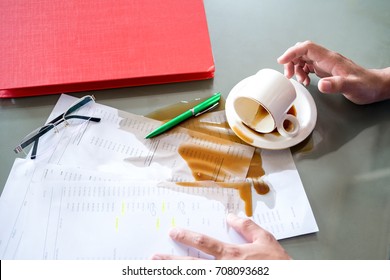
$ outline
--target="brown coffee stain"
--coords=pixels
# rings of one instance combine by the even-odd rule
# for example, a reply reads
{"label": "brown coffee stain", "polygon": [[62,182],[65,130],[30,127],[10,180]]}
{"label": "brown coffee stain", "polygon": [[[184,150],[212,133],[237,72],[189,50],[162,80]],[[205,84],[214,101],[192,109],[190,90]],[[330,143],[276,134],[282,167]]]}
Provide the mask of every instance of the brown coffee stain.
{"label": "brown coffee stain", "polygon": [[249,137],[242,132],[238,127],[234,126],[233,125],[232,129],[237,136],[245,142],[249,144],[252,144],[254,141],[254,139],[250,137]]}
{"label": "brown coffee stain", "polygon": [[[197,98],[193,100],[185,101],[181,101],[177,103],[166,106],[155,111],[151,112],[144,117],[146,117],[161,121],[166,121],[171,119],[192,108],[207,99],[211,97],[209,96],[201,98]],[[221,96],[219,103],[213,110],[214,111],[222,110],[223,108],[224,100]]]}
{"label": "brown coffee stain", "polygon": [[[226,188],[230,188],[235,189],[238,191],[240,198],[244,201],[245,209],[245,214],[249,217],[253,216],[252,198],[251,187],[251,183],[249,182],[236,182],[232,183],[226,182],[216,182],[212,184],[212,186]],[[210,187],[210,183],[205,181],[203,185],[202,182],[178,182],[175,184],[184,187]]]}
{"label": "brown coffee stain", "polygon": [[262,159],[259,150],[256,150],[252,158],[247,175],[247,179],[251,180],[254,188],[257,194],[262,195],[263,195],[267,194],[270,190],[269,185],[264,182],[262,178],[265,174],[265,172],[262,166]]}
{"label": "brown coffee stain", "polygon": [[269,112],[262,106],[260,105],[259,104],[258,109],[256,113],[254,118],[254,122],[256,123],[260,121],[266,117],[269,116]]}
{"label": "brown coffee stain", "polygon": [[[268,185],[261,178],[266,174],[262,166],[262,160],[259,149],[255,152],[251,160],[247,175],[247,181],[242,183],[230,183],[226,182],[225,178],[233,177],[227,170],[234,170],[245,164],[232,156],[223,152],[219,152],[214,149],[210,150],[204,147],[186,144],[179,147],[179,153],[190,168],[195,179],[198,183],[189,182],[185,183],[176,183],[180,185],[194,186],[199,186],[200,181],[206,181],[210,180],[216,182],[220,187],[233,188],[238,189],[240,197],[245,202],[245,211],[248,216],[252,216],[252,196],[251,187],[252,185],[257,194],[262,195],[269,193],[270,189]],[[216,162],[222,159],[226,169],[220,168],[216,168]],[[201,158],[196,155],[205,154],[206,152],[209,156],[206,158]]]}
{"label": "brown coffee stain", "polygon": [[217,137],[224,139],[230,140],[234,142],[240,142],[236,140],[237,136],[231,133],[229,133],[229,127],[227,123],[228,122],[225,122],[206,120],[207,114],[203,115],[196,118],[193,118],[187,122],[186,122],[182,125],[181,126],[194,131]]}
{"label": "brown coffee stain", "polygon": [[268,129],[274,125],[274,122],[271,115],[270,114],[263,106],[259,105],[256,113],[252,121],[250,123],[246,124],[253,129],[256,130],[256,129],[259,125],[264,126],[265,124],[266,128],[267,129]]}
{"label": "brown coffee stain", "polygon": [[[201,138],[206,142],[213,143],[206,146],[195,145],[197,144],[188,142],[181,144],[178,148],[178,152],[180,155],[186,162],[192,173],[196,181],[208,180],[217,181],[219,182],[230,181],[246,171],[246,167],[250,158],[244,157],[239,157],[232,153],[226,152],[228,149],[220,149],[217,147],[223,147],[230,143],[225,140],[217,138],[205,135]],[[218,139],[220,141],[215,142]]]}
{"label": "brown coffee stain", "polygon": [[245,205],[245,212],[248,217],[251,217],[253,214],[252,197],[251,184],[249,183],[242,183],[238,186],[233,187],[236,188],[239,192],[240,198],[244,201]]}
{"label": "brown coffee stain", "polygon": [[[223,182],[232,175],[227,170],[214,167],[223,161],[228,170],[238,170],[247,164],[223,152],[219,152],[211,147],[207,148],[191,144],[186,144],[179,147],[179,153],[186,162],[197,182],[185,182],[175,183],[181,186],[194,187],[208,186],[202,184],[202,181],[213,181],[221,187],[226,188],[233,188],[238,190],[240,198],[245,202],[245,212],[247,216],[253,216],[251,186],[253,186],[257,194],[262,195],[269,193],[270,187],[261,179],[265,174],[259,149],[256,150],[251,160],[247,176],[247,182],[235,183]],[[191,130],[204,133],[206,138],[210,136],[214,136],[243,144],[249,143],[253,143],[253,139],[245,135],[236,127],[230,127],[226,120],[220,121],[216,120],[210,121],[205,121],[207,114],[198,117],[190,119],[179,125]],[[180,102],[151,113],[145,116],[147,117],[162,121],[170,119],[201,102],[204,99],[198,99],[187,102]],[[214,110],[217,111],[224,107],[224,102],[222,99],[219,106]],[[200,158],[199,154],[205,153],[209,154],[208,158]],[[295,110],[294,107],[289,110]],[[232,129],[234,133],[230,133]]]}

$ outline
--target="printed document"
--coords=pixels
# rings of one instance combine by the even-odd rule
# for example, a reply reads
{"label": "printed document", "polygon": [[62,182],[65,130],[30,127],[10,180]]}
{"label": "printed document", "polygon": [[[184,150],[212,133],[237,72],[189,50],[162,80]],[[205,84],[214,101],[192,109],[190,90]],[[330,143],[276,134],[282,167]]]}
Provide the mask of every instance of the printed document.
{"label": "printed document", "polygon": [[[153,139],[144,139],[144,135],[162,123],[147,118],[120,111],[97,103],[92,111],[83,113],[103,118],[100,123],[90,123],[81,127],[67,127],[59,132],[55,145],[36,160],[16,159],[0,200],[0,259],[148,259],[155,253],[162,253],[209,258],[213,258],[197,250],[173,242],[168,235],[169,229],[176,227],[191,229],[230,243],[244,243],[244,239],[226,225],[226,215],[231,212],[243,217],[250,218],[280,239],[316,232],[318,228],[308,200],[289,150],[271,151],[256,149],[233,139],[220,125],[225,122],[223,111],[209,114],[193,122],[191,130],[181,127]],[[241,185],[254,186],[255,180],[247,177],[253,167],[253,159],[261,157],[260,178],[269,188],[267,193],[259,194],[251,187],[249,201],[240,196]],[[54,109],[49,120],[62,113],[76,99],[63,95]],[[198,123],[207,119],[220,135],[200,132]],[[247,210],[248,203],[252,211],[249,217]]]}

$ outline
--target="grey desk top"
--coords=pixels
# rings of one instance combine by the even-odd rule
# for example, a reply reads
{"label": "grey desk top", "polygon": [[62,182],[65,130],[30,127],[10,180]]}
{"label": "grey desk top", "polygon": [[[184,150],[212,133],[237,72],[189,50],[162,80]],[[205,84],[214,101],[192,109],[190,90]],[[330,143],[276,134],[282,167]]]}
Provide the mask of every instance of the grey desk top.
{"label": "grey desk top", "polygon": [[[298,1],[282,0],[275,1],[267,0],[204,0],[216,68],[215,79],[205,81],[105,90],[93,93],[100,103],[138,114],[145,114],[178,101],[207,96],[219,90],[225,98],[236,83],[263,68],[272,68],[282,71],[282,66],[277,64],[276,58],[296,42],[309,39],[341,53],[363,66],[370,68],[390,67],[390,1],[384,0],[365,1],[361,0]],[[318,120],[313,133],[305,143],[292,148],[293,156],[319,227],[318,233],[280,241],[294,259],[389,259],[390,253],[390,101],[364,106],[355,105],[338,95],[326,96],[320,93],[316,86],[318,79],[314,76],[308,89],[315,100],[318,111]],[[25,134],[44,123],[57,100],[59,95],[0,100],[0,150],[1,156],[0,179],[0,191],[4,186],[15,157],[12,149]],[[75,93],[79,98],[86,93]]]}

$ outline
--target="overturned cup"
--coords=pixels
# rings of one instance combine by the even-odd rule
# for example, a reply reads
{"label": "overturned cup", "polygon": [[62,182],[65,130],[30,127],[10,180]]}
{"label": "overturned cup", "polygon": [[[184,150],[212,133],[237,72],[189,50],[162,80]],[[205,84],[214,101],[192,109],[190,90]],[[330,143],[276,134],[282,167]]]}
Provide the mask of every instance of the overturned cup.
{"label": "overturned cup", "polygon": [[272,69],[262,69],[254,75],[253,79],[245,85],[233,101],[233,106],[236,113],[242,122],[251,129],[264,134],[273,132],[276,129],[281,136],[286,137],[293,137],[298,134],[300,127],[298,119],[293,115],[288,112],[296,98],[296,92],[293,84],[281,73]]}

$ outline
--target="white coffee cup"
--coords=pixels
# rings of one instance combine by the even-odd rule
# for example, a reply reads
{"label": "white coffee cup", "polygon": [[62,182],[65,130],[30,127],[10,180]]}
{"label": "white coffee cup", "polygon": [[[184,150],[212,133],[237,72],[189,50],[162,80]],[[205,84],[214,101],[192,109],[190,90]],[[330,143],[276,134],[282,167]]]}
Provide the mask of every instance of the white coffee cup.
{"label": "white coffee cup", "polygon": [[[254,75],[242,89],[233,101],[234,109],[241,121],[250,128],[260,133],[268,133],[273,132],[276,128],[280,135],[286,137],[292,137],[298,134],[300,127],[298,119],[294,115],[288,114],[288,112],[296,98],[296,93],[295,88],[289,79],[288,79],[281,73],[272,69],[262,69]],[[289,122],[288,129],[284,126]]]}

